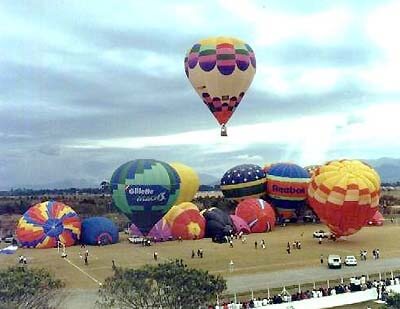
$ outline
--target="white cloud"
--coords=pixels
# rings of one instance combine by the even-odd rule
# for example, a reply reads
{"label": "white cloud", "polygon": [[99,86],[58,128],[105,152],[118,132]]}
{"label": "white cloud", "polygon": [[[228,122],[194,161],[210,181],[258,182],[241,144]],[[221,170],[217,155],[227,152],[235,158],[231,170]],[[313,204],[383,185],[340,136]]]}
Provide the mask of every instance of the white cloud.
{"label": "white cloud", "polygon": [[381,49],[382,57],[374,63],[373,67],[360,72],[360,77],[365,80],[366,83],[376,91],[382,92],[389,91],[393,91],[398,92],[400,89],[400,79],[398,78],[400,69],[400,40],[398,40],[398,29],[400,29],[400,4],[398,1],[394,1],[384,5],[376,10],[372,11],[366,19],[365,26],[365,32],[374,44]]}
{"label": "white cloud", "polygon": [[[348,124],[348,117],[353,114],[341,113],[297,118],[265,123],[228,127],[228,138],[220,137],[217,129],[194,131],[176,134],[160,136],[124,138],[118,138],[103,140],[81,140],[73,142],[67,147],[78,148],[122,148],[137,149],[162,146],[177,147],[183,147],[187,145],[194,145],[199,147],[204,154],[225,152],[227,153],[245,149],[249,146],[282,144],[286,148],[286,152],[280,160],[284,161],[293,157],[294,153],[300,153],[299,163],[305,165],[315,163],[320,163],[328,159],[329,153],[338,149],[343,149],[343,156],[346,156],[346,149],[358,145],[370,153],[376,153],[378,149],[390,145],[400,150],[400,142],[393,140],[393,133],[398,131],[397,118],[400,113],[400,107],[394,103],[379,104],[358,112],[358,116],[361,120],[356,123]],[[263,158],[249,155],[240,158],[259,160]],[[389,110],[394,112],[388,114]]]}
{"label": "white cloud", "polygon": [[220,0],[221,7],[234,16],[233,18],[241,20],[246,23],[248,27],[254,29],[254,46],[259,47],[268,46],[292,39],[300,39],[330,45],[335,41],[342,39],[349,24],[352,20],[352,12],[346,7],[337,7],[316,13],[302,14],[296,14],[283,11],[271,10],[262,6],[258,2],[235,0]]}

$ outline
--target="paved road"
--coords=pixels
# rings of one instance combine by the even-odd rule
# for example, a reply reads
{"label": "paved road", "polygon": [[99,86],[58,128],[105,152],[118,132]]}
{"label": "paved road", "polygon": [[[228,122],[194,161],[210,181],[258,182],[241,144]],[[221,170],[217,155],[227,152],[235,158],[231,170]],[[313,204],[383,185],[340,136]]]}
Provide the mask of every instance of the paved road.
{"label": "paved road", "polygon": [[[337,279],[341,277],[349,277],[353,275],[371,274],[385,271],[389,272],[392,270],[400,270],[400,258],[392,258],[390,259],[382,259],[376,260],[358,261],[359,265],[355,267],[344,267],[341,269],[328,269],[326,265],[318,265],[311,267],[289,270],[283,270],[271,272],[266,272],[253,274],[235,275],[227,277],[227,289],[229,293],[247,292],[267,289],[304,283],[310,283],[316,281],[321,281]],[[81,308],[90,309],[95,308],[95,303],[97,299],[97,289],[86,290],[76,289],[72,290],[68,290],[68,295],[60,307],[64,309],[75,308]]]}
{"label": "paved road", "polygon": [[353,275],[371,274],[386,271],[396,270],[400,269],[400,258],[392,258],[390,259],[386,259],[359,261],[357,267],[342,267],[342,269],[329,269],[326,265],[317,265],[314,267],[310,267],[298,269],[276,271],[253,274],[247,274],[227,277],[227,289],[229,293],[263,290],[270,288],[279,287],[304,283],[310,283],[316,281],[321,281],[335,279],[340,279],[340,277],[350,277]]}

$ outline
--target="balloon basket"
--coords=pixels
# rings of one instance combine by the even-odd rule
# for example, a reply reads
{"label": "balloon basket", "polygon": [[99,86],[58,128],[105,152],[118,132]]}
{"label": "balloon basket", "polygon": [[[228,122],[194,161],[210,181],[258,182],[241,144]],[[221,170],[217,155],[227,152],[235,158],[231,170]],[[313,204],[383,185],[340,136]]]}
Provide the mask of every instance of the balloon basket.
{"label": "balloon basket", "polygon": [[223,124],[221,127],[221,136],[227,136],[227,130],[225,125]]}

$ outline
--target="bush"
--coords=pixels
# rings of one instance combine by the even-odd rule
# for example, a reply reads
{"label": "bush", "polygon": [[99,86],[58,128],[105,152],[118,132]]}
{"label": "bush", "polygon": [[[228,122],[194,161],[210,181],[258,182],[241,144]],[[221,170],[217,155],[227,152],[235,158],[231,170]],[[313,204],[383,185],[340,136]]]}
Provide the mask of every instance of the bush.
{"label": "bush", "polygon": [[8,308],[31,308],[29,309],[41,308],[45,309],[50,308],[54,305],[59,291],[64,285],[62,281],[53,277],[46,269],[30,269],[18,267],[10,267],[7,269],[0,270],[0,308]]}

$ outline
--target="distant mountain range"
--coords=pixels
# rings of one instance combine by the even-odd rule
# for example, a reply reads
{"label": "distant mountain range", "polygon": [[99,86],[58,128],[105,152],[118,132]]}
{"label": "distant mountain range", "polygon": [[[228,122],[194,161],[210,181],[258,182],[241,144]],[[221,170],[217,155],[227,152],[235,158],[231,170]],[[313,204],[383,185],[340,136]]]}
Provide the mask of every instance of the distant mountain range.
{"label": "distant mountain range", "polygon": [[379,174],[381,178],[381,181],[385,183],[390,183],[399,182],[400,180],[400,159],[390,158],[379,158],[381,159],[371,160],[367,160],[365,161],[374,167]]}
{"label": "distant mountain range", "polygon": [[218,184],[219,186],[220,182],[220,179],[215,176],[208,174],[199,173],[200,183],[203,185],[208,185],[213,186]]}

